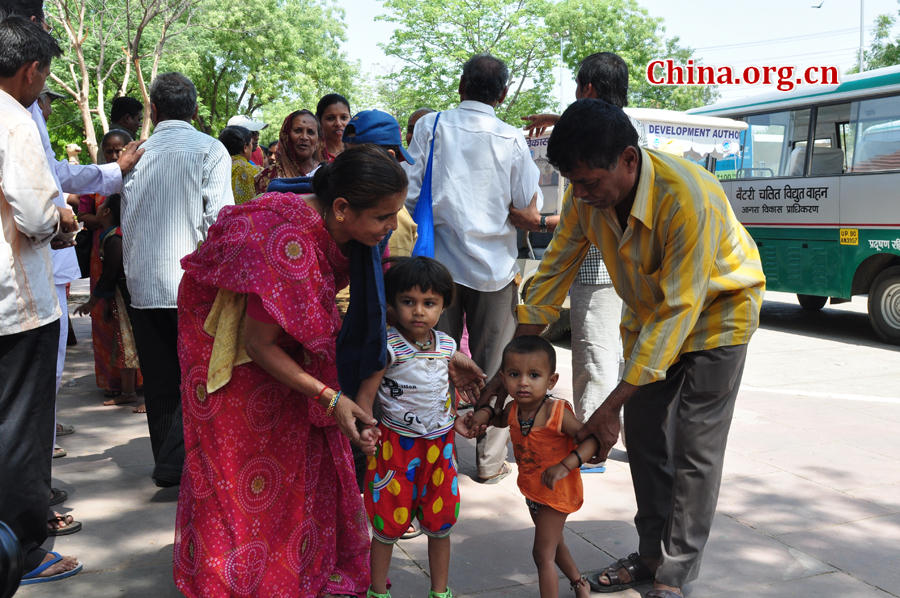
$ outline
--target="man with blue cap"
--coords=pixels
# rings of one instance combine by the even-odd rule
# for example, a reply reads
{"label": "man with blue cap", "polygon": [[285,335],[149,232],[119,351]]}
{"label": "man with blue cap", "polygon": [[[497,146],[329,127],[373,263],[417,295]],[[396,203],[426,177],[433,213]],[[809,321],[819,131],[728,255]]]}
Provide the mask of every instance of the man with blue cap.
{"label": "man with blue cap", "polygon": [[[415,165],[414,161],[402,146],[399,123],[393,116],[386,112],[378,110],[366,110],[358,113],[351,118],[344,131],[343,140],[344,144],[373,144],[381,147],[393,155],[405,168],[406,164]],[[390,256],[410,256],[416,240],[416,225],[409,213],[404,206],[398,214],[398,227],[389,240]]]}

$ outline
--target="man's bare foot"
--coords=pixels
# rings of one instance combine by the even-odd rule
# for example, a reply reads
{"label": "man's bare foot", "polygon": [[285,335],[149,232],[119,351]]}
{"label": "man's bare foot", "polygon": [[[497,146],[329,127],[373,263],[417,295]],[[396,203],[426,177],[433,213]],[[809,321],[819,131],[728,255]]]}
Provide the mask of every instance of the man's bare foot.
{"label": "man's bare foot", "polygon": [[[51,577],[74,569],[79,565],[77,557],[71,556],[64,556],[61,561],[49,567],[37,577]],[[42,562],[42,565],[56,558],[53,554],[48,552],[45,558]]]}
{"label": "man's bare foot", "polygon": [[74,518],[69,514],[63,515],[53,510],[54,519],[48,520],[48,530],[54,530],[63,529],[74,523]]}

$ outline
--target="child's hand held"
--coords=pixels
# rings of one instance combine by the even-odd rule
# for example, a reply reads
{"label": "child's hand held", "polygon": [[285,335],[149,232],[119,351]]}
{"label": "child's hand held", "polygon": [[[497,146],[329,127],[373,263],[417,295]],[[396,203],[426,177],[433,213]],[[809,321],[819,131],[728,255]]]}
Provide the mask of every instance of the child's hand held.
{"label": "child's hand held", "polygon": [[542,484],[551,490],[553,490],[556,482],[565,478],[571,471],[566,466],[561,463],[548,467],[543,473],[541,479]]}

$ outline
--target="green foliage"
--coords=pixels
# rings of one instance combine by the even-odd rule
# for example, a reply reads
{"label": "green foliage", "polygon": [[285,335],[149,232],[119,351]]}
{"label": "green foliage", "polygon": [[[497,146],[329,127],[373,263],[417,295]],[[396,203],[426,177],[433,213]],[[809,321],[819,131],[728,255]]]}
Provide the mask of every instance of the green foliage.
{"label": "green foliage", "polygon": [[[489,52],[508,63],[511,73],[509,97],[498,111],[498,116],[513,124],[520,124],[519,116],[557,110],[555,71],[559,58],[561,35],[564,63],[574,74],[581,59],[597,51],[610,51],[621,55],[630,68],[630,105],[682,110],[711,103],[719,96],[715,86],[679,87],[652,86],[646,79],[646,65],[656,59],[669,57],[683,63],[692,58],[693,50],[679,44],[678,37],[666,39],[663,19],[652,16],[634,0],[562,0],[555,4],[547,0],[383,0],[388,13],[378,18],[396,23],[398,27],[389,43],[382,46],[387,55],[400,60],[394,70],[377,78],[376,91],[382,106],[401,120],[418,107],[427,106],[438,110],[453,106],[458,102],[457,88],[462,64],[475,53]],[[575,98],[563,98],[568,103]]]}
{"label": "green foliage", "polygon": [[215,3],[208,0],[203,4],[202,25],[192,31],[190,41],[169,54],[164,61],[165,69],[180,69],[195,82],[201,102],[201,128],[211,134],[218,134],[232,115],[241,114],[264,119],[277,130],[282,120],[290,111],[300,108],[314,109],[321,95],[332,92],[348,94],[354,72],[340,48],[340,42],[346,39],[343,10],[316,0],[225,0]]}
{"label": "green foliage", "polygon": [[[872,42],[868,49],[863,50],[865,70],[871,70],[900,64],[900,34],[891,41],[891,32],[897,20],[897,16],[890,14],[878,15],[875,21],[875,29]],[[854,74],[859,72],[858,64],[847,70],[847,74]]]}
{"label": "green foliage", "polygon": [[498,109],[498,116],[508,122],[518,124],[520,115],[544,111],[552,105],[553,73],[557,46],[549,36],[542,17],[550,10],[551,4],[546,0],[384,0],[384,6],[390,12],[378,18],[398,25],[389,43],[381,45],[386,54],[401,61],[396,68],[379,79],[377,90],[384,108],[402,121],[416,108],[426,106],[439,110],[456,105],[460,99],[457,92],[462,66],[472,55],[488,52],[505,61],[510,71],[510,89],[506,100]]}
{"label": "green foliage", "polygon": [[554,32],[568,32],[563,51],[564,61],[574,75],[581,60],[591,54],[603,51],[614,52],[623,58],[629,67],[629,105],[636,107],[661,108],[676,110],[685,110],[711,103],[719,96],[716,86],[658,86],[650,84],[646,76],[647,65],[654,60],[671,58],[681,65],[694,56],[692,50],[679,44],[679,37],[666,38],[662,18],[654,17],[635,0],[561,0],[546,18],[547,29]]}
{"label": "green foliage", "polygon": [[[63,109],[67,115],[51,117],[51,125],[64,122],[54,138],[54,149],[63,157],[65,144],[74,142],[86,149],[82,112],[89,109],[98,142],[104,131],[98,109],[98,94],[102,94],[102,111],[108,116],[112,99],[121,94],[143,99],[133,64],[128,70],[126,49],[133,45],[136,26],[145,11],[160,11],[146,25],[135,53],[148,88],[155,72],[153,60],[163,41],[157,72],[177,70],[191,78],[198,90],[199,128],[210,134],[217,134],[232,115],[245,114],[275,125],[264,131],[275,137],[285,115],[297,108],[314,108],[320,96],[335,91],[350,95],[355,66],[349,64],[339,44],[346,39],[343,11],[326,0],[125,0],[47,0],[46,9],[53,19],[66,54],[53,64],[52,71],[76,94],[84,82],[73,39],[83,39],[81,51],[88,74],[87,105],[80,109],[73,101]],[[68,20],[75,35],[68,35],[63,24]],[[80,32],[78,19],[83,8],[85,19]],[[50,85],[61,92],[60,85],[50,81]],[[80,157],[89,160],[87,150]]]}

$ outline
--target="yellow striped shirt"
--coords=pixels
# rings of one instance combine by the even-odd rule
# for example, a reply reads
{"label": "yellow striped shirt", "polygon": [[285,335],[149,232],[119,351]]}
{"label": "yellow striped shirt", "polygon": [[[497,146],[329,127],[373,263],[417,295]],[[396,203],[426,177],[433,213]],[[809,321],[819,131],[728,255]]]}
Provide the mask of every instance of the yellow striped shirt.
{"label": "yellow striped shirt", "polygon": [[684,353],[747,343],[758,326],[759,313],[766,285],[756,244],[736,218],[718,181],[708,171],[680,158],[651,150],[643,150],[636,199],[628,217],[626,231],[622,231],[614,209],[596,209],[573,197],[571,185],[567,191],[559,223],[523,304],[518,307],[518,321],[523,324],[551,323],[555,319],[591,243],[599,247],[618,295],[625,303],[621,325],[626,363],[623,379],[632,385],[644,385],[665,379],[667,369]]}

